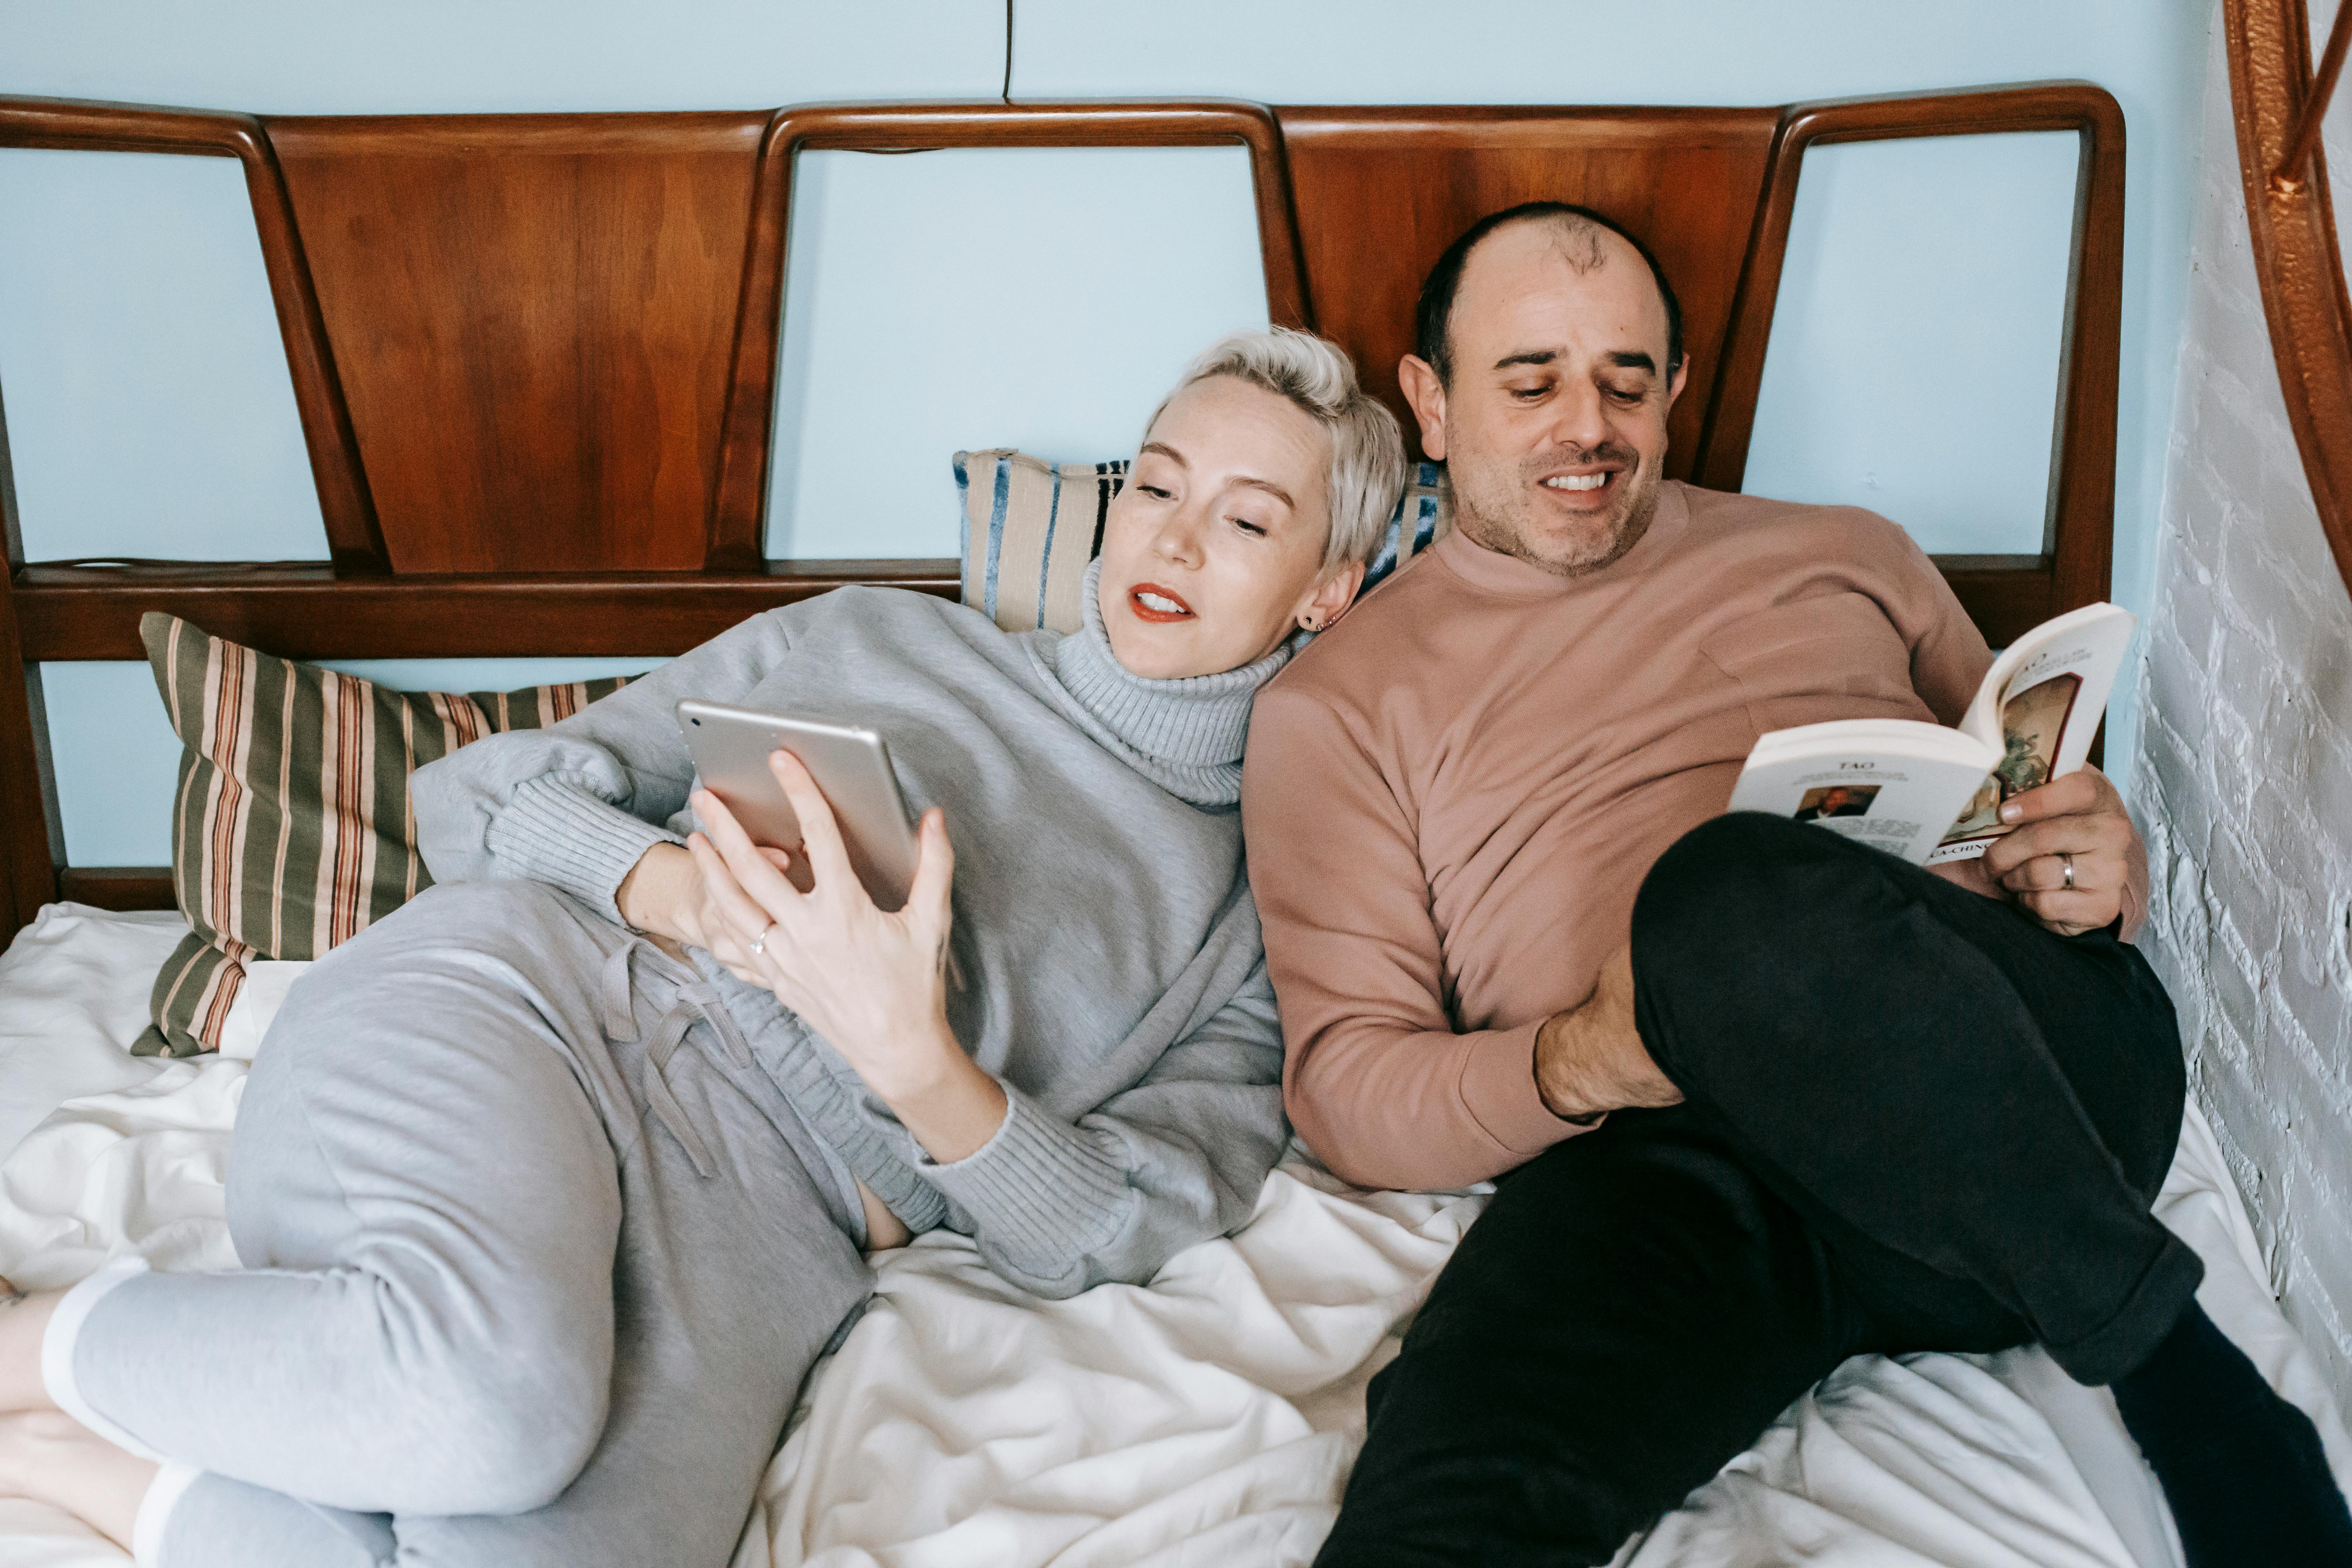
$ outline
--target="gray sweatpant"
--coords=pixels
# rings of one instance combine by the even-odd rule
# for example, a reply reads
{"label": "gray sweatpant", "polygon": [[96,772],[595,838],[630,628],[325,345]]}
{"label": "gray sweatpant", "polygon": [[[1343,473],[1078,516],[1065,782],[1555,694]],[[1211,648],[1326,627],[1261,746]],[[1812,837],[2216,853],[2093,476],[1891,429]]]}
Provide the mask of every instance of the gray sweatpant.
{"label": "gray sweatpant", "polygon": [[854,1187],[810,1135],[692,973],[562,894],[533,883],[437,886],[317,965],[294,989],[258,1057],[239,1110],[227,1188],[228,1216],[243,1272],[136,1276],[96,1300],[68,1351],[74,1389],[94,1410],[166,1458],[202,1468],[160,1530],[164,1568],[719,1568],[728,1561],[803,1376],[868,1293]]}

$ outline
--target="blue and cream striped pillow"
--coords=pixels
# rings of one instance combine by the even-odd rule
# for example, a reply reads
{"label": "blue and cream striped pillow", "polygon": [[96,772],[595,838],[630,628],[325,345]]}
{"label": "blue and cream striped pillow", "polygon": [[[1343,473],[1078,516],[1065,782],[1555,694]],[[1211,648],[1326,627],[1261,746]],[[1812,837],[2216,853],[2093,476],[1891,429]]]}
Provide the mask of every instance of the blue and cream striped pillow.
{"label": "blue and cream striped pillow", "polygon": [[1412,561],[1451,530],[1452,521],[1451,498],[1443,464],[1423,461],[1414,464],[1381,547],[1369,564],[1359,597]]}
{"label": "blue and cream striped pillow", "polygon": [[[1072,633],[1084,623],[1080,597],[1087,566],[1099,551],[1109,502],[1125,480],[1127,461],[1057,466],[1010,448],[955,453],[953,467],[963,518],[962,603],[983,611],[1009,632],[1043,628]],[[1451,511],[1441,464],[1417,464],[1381,549],[1366,572],[1365,592],[1418,556],[1451,527]]]}
{"label": "blue and cream striped pillow", "polygon": [[1083,625],[1081,596],[1086,568],[1099,550],[1109,502],[1124,481],[1128,461],[1055,466],[1012,448],[955,453],[953,466],[963,516],[962,603],[983,611],[1009,632],[1046,628],[1070,633]]}

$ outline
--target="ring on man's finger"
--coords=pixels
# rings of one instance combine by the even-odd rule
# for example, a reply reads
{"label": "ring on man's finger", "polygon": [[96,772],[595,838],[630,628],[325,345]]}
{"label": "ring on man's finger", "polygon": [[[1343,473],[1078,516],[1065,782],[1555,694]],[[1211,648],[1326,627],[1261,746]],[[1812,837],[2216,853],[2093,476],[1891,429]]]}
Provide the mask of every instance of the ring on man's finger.
{"label": "ring on man's finger", "polygon": [[2073,889],[2076,884],[2074,859],[2071,853],[2061,851],[2060,856],[2063,864],[2063,887],[2067,889]]}
{"label": "ring on man's finger", "polygon": [[[755,955],[763,955],[764,943],[769,934],[777,929],[777,922],[771,921],[750,944],[749,951]],[[2072,886],[2072,873],[2070,865],[2068,876],[2068,885]]]}

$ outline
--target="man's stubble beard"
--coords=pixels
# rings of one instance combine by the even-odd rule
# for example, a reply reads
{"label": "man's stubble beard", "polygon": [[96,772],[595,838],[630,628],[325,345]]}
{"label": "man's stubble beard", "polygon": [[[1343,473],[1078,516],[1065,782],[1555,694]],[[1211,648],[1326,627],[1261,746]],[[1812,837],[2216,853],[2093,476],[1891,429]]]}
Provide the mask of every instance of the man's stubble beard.
{"label": "man's stubble beard", "polygon": [[1657,470],[1637,461],[1633,487],[1626,491],[1615,516],[1608,520],[1608,532],[1597,548],[1582,550],[1563,559],[1544,555],[1530,542],[1525,524],[1528,509],[1516,486],[1511,494],[1517,516],[1506,521],[1479,507],[1476,497],[1457,483],[1453,489],[1456,525],[1473,541],[1483,547],[1518,559],[1555,575],[1572,578],[1604,570],[1633,548],[1645,534],[1654,517],[1662,482]]}

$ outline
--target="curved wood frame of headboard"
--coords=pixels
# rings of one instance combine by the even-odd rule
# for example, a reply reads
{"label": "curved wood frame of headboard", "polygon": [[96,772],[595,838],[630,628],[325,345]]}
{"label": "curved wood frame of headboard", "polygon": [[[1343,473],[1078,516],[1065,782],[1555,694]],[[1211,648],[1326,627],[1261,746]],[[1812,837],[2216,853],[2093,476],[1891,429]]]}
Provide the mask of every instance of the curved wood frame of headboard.
{"label": "curved wood frame of headboard", "polygon": [[2126,146],[2122,110],[2109,93],[2085,84],[2059,82],[1952,95],[1850,100],[1796,106],[1784,117],[1776,139],[1770,185],[1759,207],[1713,419],[1697,461],[1698,483],[1732,491],[1740,487],[1804,151],[1830,143],[1983,133],[1987,132],[2076,132],[2081,148],[2053,463],[2041,558],[1944,557],[1937,562],[1997,647],[2056,614],[2105,597],[2110,579],[2120,338]]}
{"label": "curved wood frame of headboard", "polygon": [[48,100],[0,99],[0,146],[236,157],[242,163],[334,566],[347,575],[385,571],[384,551],[341,383],[281,168],[261,121],[248,115]]}
{"label": "curved wood frame of headboard", "polygon": [[[2042,130],[2077,131],[2084,141],[2050,504],[2041,553],[1937,562],[1995,643],[2105,591],[2111,533],[2122,255],[2123,121],[2114,99],[2093,84],[2064,82],[1762,109],[1282,108],[1232,101],[819,104],[747,113],[276,119],[44,100],[0,99],[0,145],[235,156],[243,163],[327,529],[329,563],[24,563],[12,510],[0,603],[0,849],[6,869],[0,936],[58,894],[121,908],[169,906],[163,872],[65,866],[36,668],[43,660],[139,659],[138,616],[160,609],[289,658],[675,654],[761,609],[856,581],[955,595],[954,560],[777,561],[762,555],[793,160],[801,149],[1234,144],[1249,149],[1270,315],[1339,340],[1391,401],[1412,293],[1436,252],[1478,214],[1541,193],[1585,202],[1629,224],[1680,270],[1697,396],[1678,406],[1669,471],[1725,489],[1740,483],[1804,151],[1828,142]],[[0,500],[11,496],[0,430]]]}
{"label": "curved wood frame of headboard", "polygon": [[1020,103],[985,101],[960,104],[802,106],[777,110],[762,139],[722,438],[722,467],[712,512],[707,569],[749,570],[765,558],[761,547],[783,297],[784,253],[795,154],[801,150],[915,151],[951,147],[1208,145],[1240,142],[1250,153],[1269,314],[1275,323],[1304,328],[1312,325],[1281,132],[1266,108],[1244,102]]}
{"label": "curved wood frame of headboard", "polygon": [[[2302,169],[2285,165],[2314,85],[2307,11],[2303,0],[2225,0],[2224,26],[2241,170],[2255,267],[2284,399],[2317,511],[2342,577],[2352,587],[2352,298],[2347,293],[2324,150],[2313,144]],[[2339,11],[2335,28],[2340,34],[2352,12]]]}

